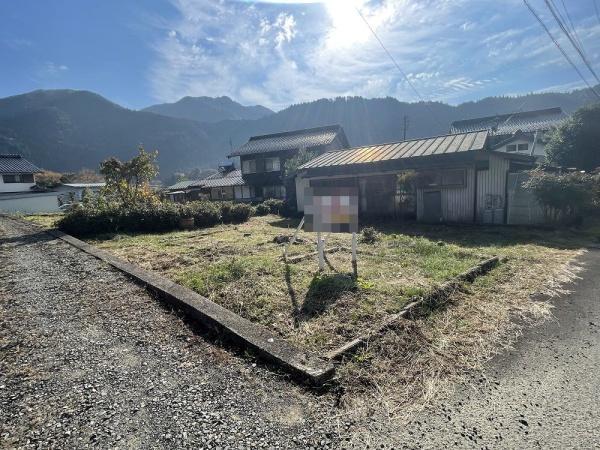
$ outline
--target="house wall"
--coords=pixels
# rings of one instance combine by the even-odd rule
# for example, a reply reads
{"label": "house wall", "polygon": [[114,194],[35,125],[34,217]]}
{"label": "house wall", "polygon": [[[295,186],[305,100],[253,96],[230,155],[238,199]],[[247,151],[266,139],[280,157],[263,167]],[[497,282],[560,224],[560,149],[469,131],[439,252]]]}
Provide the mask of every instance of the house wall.
{"label": "house wall", "polygon": [[[534,146],[533,140],[521,139],[517,139],[508,143],[501,147],[496,148],[495,151],[499,151],[509,153],[514,153],[528,155],[532,155],[531,151],[533,146],[533,155],[536,156],[541,157],[545,156],[545,146],[540,140],[541,134],[539,134],[538,139]],[[524,151],[508,152],[507,148],[509,144],[510,145],[517,145],[517,149],[519,144],[528,144],[528,150]]]}
{"label": "house wall", "polygon": [[507,177],[510,167],[510,160],[499,155],[490,154],[489,159],[489,166],[487,170],[478,170],[477,175],[477,196],[476,203],[477,209],[476,216],[477,222],[500,224],[505,223],[506,191],[506,183]]}
{"label": "house wall", "polygon": [[[4,174],[0,174],[0,193],[5,192],[5,193],[16,192],[30,192],[31,188],[35,186],[35,182],[33,183],[5,183],[3,179]],[[8,175],[13,175],[11,174],[5,174]]]}
{"label": "house wall", "polygon": [[[447,222],[473,222],[474,215],[475,183],[475,167],[462,167],[465,171],[465,186],[435,187],[417,188],[416,200],[417,208],[417,220],[421,221],[424,220],[424,192],[440,191],[441,195],[441,205],[442,221]],[[454,167],[451,169],[460,169],[460,167]]]}
{"label": "house wall", "polygon": [[5,213],[24,213],[28,214],[60,212],[58,200],[58,193],[54,192],[47,193],[7,194],[0,195],[0,212]]}
{"label": "house wall", "polygon": [[529,175],[525,172],[509,173],[507,179],[507,191],[508,195],[507,202],[507,224],[516,225],[537,225],[547,223],[547,219],[545,215],[542,207],[531,190],[527,190],[522,187],[523,183],[529,179]]}

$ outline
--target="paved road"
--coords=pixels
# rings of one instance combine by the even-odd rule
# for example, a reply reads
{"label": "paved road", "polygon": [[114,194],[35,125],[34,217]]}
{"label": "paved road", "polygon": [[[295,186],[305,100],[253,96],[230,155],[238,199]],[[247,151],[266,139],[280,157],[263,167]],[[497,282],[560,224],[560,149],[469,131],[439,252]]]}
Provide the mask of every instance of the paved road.
{"label": "paved road", "polygon": [[438,403],[422,414],[394,438],[397,443],[410,448],[499,448],[514,449],[537,448],[560,449],[583,449],[600,448],[600,250],[592,250],[584,255],[585,271],[580,279],[571,286],[572,293],[555,300],[555,320],[528,330],[519,340],[514,350],[492,361],[486,375],[478,379],[478,388],[463,388],[446,403]]}
{"label": "paved road", "polygon": [[332,411],[333,398],[310,393],[246,359],[237,357],[204,339],[179,317],[164,308],[144,290],[102,262],[25,225],[0,217],[0,448],[261,448],[289,448],[332,447],[338,445],[337,422],[325,420]]}

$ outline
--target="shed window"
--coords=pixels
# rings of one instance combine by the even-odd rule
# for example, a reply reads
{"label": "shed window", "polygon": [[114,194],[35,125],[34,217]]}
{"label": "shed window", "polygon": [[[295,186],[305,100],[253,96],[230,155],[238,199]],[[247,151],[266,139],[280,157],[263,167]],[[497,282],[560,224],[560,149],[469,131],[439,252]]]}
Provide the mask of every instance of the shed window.
{"label": "shed window", "polygon": [[506,151],[509,152],[516,152],[517,150],[517,145],[515,144],[510,144],[506,146]]}
{"label": "shed window", "polygon": [[526,143],[521,143],[523,144],[518,144],[518,148],[517,149],[519,152],[524,151],[528,151],[528,144]]}
{"label": "shed window", "polygon": [[265,171],[268,172],[279,171],[280,169],[280,160],[277,156],[272,158],[266,158],[265,161]]}
{"label": "shed window", "polygon": [[242,163],[242,172],[243,174],[252,173],[256,173],[256,160],[243,160]]}
{"label": "shed window", "polygon": [[465,169],[458,169],[456,170],[449,170],[442,172],[442,186],[465,186]]}

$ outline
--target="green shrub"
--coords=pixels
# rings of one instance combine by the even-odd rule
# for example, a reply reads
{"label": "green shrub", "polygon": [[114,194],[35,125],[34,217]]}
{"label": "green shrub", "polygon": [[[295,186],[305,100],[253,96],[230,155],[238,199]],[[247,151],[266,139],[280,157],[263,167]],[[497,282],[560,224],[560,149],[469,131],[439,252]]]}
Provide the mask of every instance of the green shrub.
{"label": "green shrub", "polygon": [[198,201],[183,205],[166,202],[140,204],[130,207],[114,204],[81,205],[66,214],[57,224],[60,229],[67,233],[81,236],[107,233],[130,232],[157,232],[174,230],[179,228],[180,219],[193,217],[195,226],[200,228],[211,227],[221,222],[232,223],[241,223],[247,221],[252,215],[254,210],[250,205],[225,202],[221,204],[207,201]]}
{"label": "green shrub", "polygon": [[195,222],[195,226],[200,228],[211,227],[221,222],[221,209],[219,204],[207,201],[198,201],[185,205],[189,208],[191,217],[193,217]]}
{"label": "green shrub", "polygon": [[360,237],[361,242],[368,244],[373,244],[377,242],[380,238],[379,234],[375,228],[371,227],[366,227],[361,230],[361,239]]}
{"label": "green shrub", "polygon": [[268,205],[264,203],[259,203],[261,204],[256,205],[255,210],[255,214],[258,216],[264,216],[270,213],[270,210],[269,205]]}
{"label": "green shrub", "polygon": [[221,210],[222,221],[225,223],[241,223],[245,222],[253,215],[254,209],[251,205],[243,203],[235,203],[225,202],[222,207]]}
{"label": "green shrub", "polygon": [[268,207],[270,213],[279,215],[284,209],[285,207],[285,203],[283,200],[277,199],[269,199],[263,202],[263,206],[264,204],[267,208]]}

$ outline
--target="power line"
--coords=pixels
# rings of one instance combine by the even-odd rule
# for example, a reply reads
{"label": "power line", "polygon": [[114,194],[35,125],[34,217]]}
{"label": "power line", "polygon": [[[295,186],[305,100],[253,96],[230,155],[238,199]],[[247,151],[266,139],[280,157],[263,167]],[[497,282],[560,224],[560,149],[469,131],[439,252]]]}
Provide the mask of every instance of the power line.
{"label": "power line", "polygon": [[594,89],[583,75],[579,69],[554,37],[546,25],[542,20],[538,14],[532,7],[527,0],[523,0],[524,3],[540,24],[544,29],[554,44],[559,50],[564,57],[571,65],[575,70],[584,82],[596,96],[600,99],[600,94]]}
{"label": "power line", "polygon": [[588,69],[592,74],[598,83],[600,83],[600,79],[594,70],[586,56],[583,51],[578,44],[573,38],[570,33],[567,29],[559,16],[557,12],[549,0],[545,0],[545,3],[548,8],[561,29],[575,49],[578,53],[581,58]]}
{"label": "power line", "polygon": [[571,17],[566,5],[565,0],[561,0],[561,2],[572,31],[581,49],[584,50],[583,44],[578,34]]}
{"label": "power line", "polygon": [[442,127],[445,126],[438,119],[432,108],[428,104],[424,99],[416,88],[388,50],[379,37],[359,8],[355,6],[355,9],[359,15],[371,32],[382,48],[400,73],[416,95],[424,104],[429,110],[432,116],[437,123]]}

